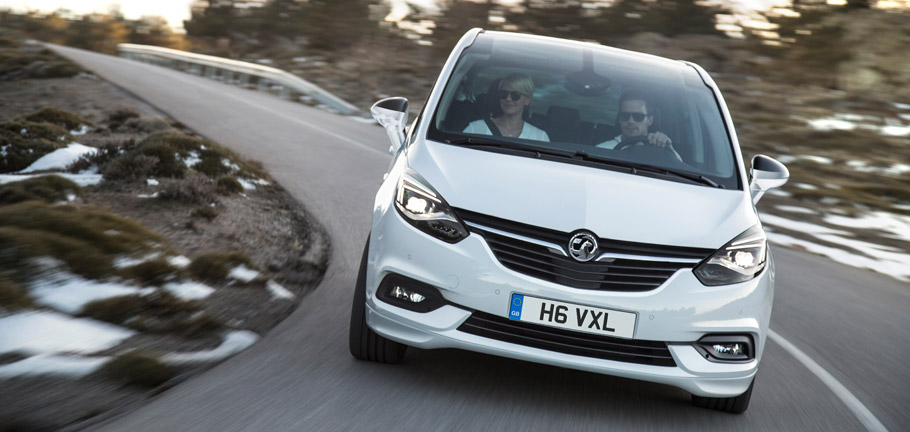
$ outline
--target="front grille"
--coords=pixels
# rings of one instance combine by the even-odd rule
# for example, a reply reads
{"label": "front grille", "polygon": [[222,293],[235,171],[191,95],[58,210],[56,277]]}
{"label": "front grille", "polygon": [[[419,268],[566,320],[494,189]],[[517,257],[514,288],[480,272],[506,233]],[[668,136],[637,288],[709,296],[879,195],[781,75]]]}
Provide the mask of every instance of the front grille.
{"label": "front grille", "polygon": [[[576,288],[598,290],[621,291],[647,291],[658,287],[678,270],[684,268],[691,268],[714,251],[709,249],[659,245],[602,239],[598,239],[600,252],[633,256],[601,261],[580,262],[552,250],[554,248],[564,251],[571,234],[505,220],[460,209],[455,212],[467,223],[470,231],[482,235],[501,264],[514,271],[551,282]],[[512,235],[538,240],[552,245],[552,247],[530,242]],[[680,258],[689,262],[677,262]]]}
{"label": "front grille", "polygon": [[475,311],[457,330],[482,337],[525,346],[573,355],[647,365],[674,367],[676,364],[665,342],[648,341],[616,338],[575,332],[544,326],[511,320],[482,312]]}

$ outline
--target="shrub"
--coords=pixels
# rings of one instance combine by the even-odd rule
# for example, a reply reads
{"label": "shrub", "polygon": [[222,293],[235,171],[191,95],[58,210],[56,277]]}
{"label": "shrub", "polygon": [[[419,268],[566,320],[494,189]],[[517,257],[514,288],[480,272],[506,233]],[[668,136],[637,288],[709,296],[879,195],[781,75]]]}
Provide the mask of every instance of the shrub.
{"label": "shrub", "polygon": [[119,355],[102,366],[100,373],[115,381],[128,385],[146,387],[156,387],[175,377],[178,373],[177,369],[164,364],[148,353],[139,351],[132,351]]}
{"label": "shrub", "polygon": [[44,79],[49,78],[67,78],[72,77],[82,72],[86,71],[75,64],[59,59],[48,60],[50,61],[41,60],[31,63],[25,69],[25,77],[30,78]]}
{"label": "shrub", "polygon": [[208,148],[200,153],[200,157],[201,161],[194,166],[193,169],[211,178],[215,178],[227,174],[231,174],[232,170],[230,166],[224,164],[223,161],[225,159],[221,153],[210,148]]}
{"label": "shrub", "polygon": [[213,220],[218,215],[218,211],[214,208],[210,206],[201,206],[196,208],[192,211],[191,216],[195,218],[203,218],[209,221]]}
{"label": "shrub", "polygon": [[157,174],[156,168],[159,162],[158,157],[141,154],[133,157],[118,157],[102,165],[99,171],[102,173],[104,179],[112,181],[122,180],[123,181],[133,181],[139,179],[143,179]]}
{"label": "shrub", "polygon": [[78,208],[66,205],[54,205],[32,200],[0,207],[0,268],[10,270],[17,281],[25,281],[37,267],[27,264],[38,258],[51,257],[65,264],[75,273],[90,279],[100,278],[120,274],[120,270],[113,268],[113,258],[125,255],[145,255],[155,252],[172,252],[160,237],[144,228],[140,223],[117,216],[103,209],[90,206]]}
{"label": "shrub", "polygon": [[183,300],[163,290],[158,290],[150,295],[132,295],[112,297],[90,302],[83,307],[79,315],[119,325],[126,325],[137,330],[144,331],[149,330],[148,319],[181,319],[186,320],[200,310],[198,303]]}
{"label": "shrub", "polygon": [[187,268],[190,273],[198,280],[220,282],[225,280],[232,269],[242,264],[252,269],[255,267],[247,256],[240,252],[210,252],[204,253],[196,257]]}
{"label": "shrub", "polygon": [[14,310],[32,308],[35,306],[26,289],[11,279],[3,275],[0,275],[0,309]]}
{"label": "shrub", "polygon": [[52,142],[69,142],[74,140],[65,128],[49,123],[36,122],[24,120],[14,120],[0,123],[0,131],[10,134],[3,137],[8,139],[17,138],[28,141],[37,140],[46,140]]}
{"label": "shrub", "polygon": [[242,185],[237,179],[237,178],[231,175],[225,175],[217,179],[216,186],[217,192],[224,195],[228,195],[236,193],[240,193],[244,190]]}
{"label": "shrub", "polygon": [[94,124],[78,115],[74,113],[52,107],[47,107],[39,111],[23,117],[25,121],[40,123],[43,122],[59,126],[68,130],[72,130],[84,125],[94,126]]}
{"label": "shrub", "polygon": [[135,173],[142,172],[144,176],[151,176],[163,178],[184,178],[187,168],[182,159],[189,156],[191,151],[198,151],[205,141],[175,132],[158,132],[150,135],[138,144],[116,159],[101,171],[106,179],[136,179]]}
{"label": "shrub", "polygon": [[72,138],[66,130],[57,126],[46,123],[38,123],[23,121],[0,122],[0,146],[3,150],[0,159],[0,173],[13,172],[22,170],[41,157],[59,148],[65,147],[65,143],[72,141]]}
{"label": "shrub", "polygon": [[160,290],[148,295],[134,295],[115,297],[91,302],[84,306],[80,315],[107,322],[128,327],[141,332],[160,334],[177,334],[187,337],[209,337],[223,329],[224,325],[220,321],[203,311],[199,303],[180,299],[164,290]]}
{"label": "shrub", "polygon": [[154,259],[145,261],[136,265],[123,269],[122,272],[125,276],[145,286],[160,286],[170,281],[176,280],[180,278],[180,270],[176,268],[163,259]]}
{"label": "shrub", "polygon": [[123,108],[115,111],[108,115],[107,122],[108,127],[113,130],[118,128],[128,120],[132,118],[138,118],[140,114],[130,109]]}
{"label": "shrub", "polygon": [[82,190],[77,184],[65,178],[55,175],[46,175],[0,185],[0,205],[16,203],[31,200],[38,200],[50,203],[54,203],[67,200],[69,195],[82,196]]}
{"label": "shrub", "polygon": [[199,174],[192,174],[183,179],[169,180],[163,181],[162,185],[163,187],[159,193],[159,198],[167,200],[171,200],[195,204],[207,204],[212,202],[216,196],[216,187],[213,181]]}
{"label": "shrub", "polygon": [[170,124],[166,121],[157,117],[145,118],[139,117],[141,118],[134,118],[126,120],[121,127],[121,129],[127,129],[131,131],[147,133],[151,133],[170,130],[171,128]]}
{"label": "shrub", "polygon": [[[96,167],[98,167],[98,171],[100,172],[108,168],[107,165],[118,158],[122,154],[121,150],[125,151],[135,146],[135,142],[131,139],[126,141],[121,145],[111,144],[106,144],[98,148],[98,151],[81,156],[78,160],[69,165],[65,171],[76,173]],[[114,179],[121,178],[116,175],[111,175]]]}

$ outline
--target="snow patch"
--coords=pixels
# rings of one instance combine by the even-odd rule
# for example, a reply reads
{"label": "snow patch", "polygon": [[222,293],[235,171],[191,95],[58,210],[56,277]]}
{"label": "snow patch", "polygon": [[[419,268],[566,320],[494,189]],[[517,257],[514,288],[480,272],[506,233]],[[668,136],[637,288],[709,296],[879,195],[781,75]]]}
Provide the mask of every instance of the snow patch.
{"label": "snow patch", "polygon": [[795,161],[797,158],[793,156],[789,155],[780,155],[775,159],[782,163],[787,164]]}
{"label": "snow patch", "polygon": [[854,130],[857,126],[854,122],[834,117],[825,118],[810,120],[808,122],[809,126],[814,129],[822,131],[841,130]]}
{"label": "snow patch", "polygon": [[863,256],[851,253],[842,249],[835,248],[816,244],[808,241],[798,239],[782,234],[768,232],[767,235],[769,240],[774,243],[784,246],[796,246],[801,247],[810,252],[825,256],[837,262],[855,267],[866,268],[883,273],[904,281],[910,281],[910,256],[902,255],[907,259],[902,259],[896,262]]}
{"label": "snow patch", "polygon": [[187,300],[199,300],[208,297],[216,290],[206,285],[198,282],[183,282],[181,283],[169,283],[164,285],[163,288],[180,299]]}
{"label": "snow patch", "polygon": [[227,275],[231,278],[238,280],[242,282],[247,283],[259,276],[259,272],[255,270],[249,268],[242,264],[229,271],[231,272]]}
{"label": "snow patch", "polygon": [[817,214],[817,212],[811,209],[803,207],[795,206],[783,205],[779,205],[774,207],[782,211],[794,213],[809,214]]}
{"label": "snow patch", "polygon": [[50,355],[37,355],[12,363],[0,366],[0,378],[8,378],[20,376],[53,375],[59,375],[76,378],[96,372],[110,357],[93,357]]}
{"label": "snow patch", "polygon": [[251,179],[237,178],[238,181],[242,186],[245,190],[253,190],[257,189],[257,185],[266,186],[270,184],[267,180],[261,179]]}
{"label": "snow patch", "polygon": [[68,274],[64,277],[57,277],[53,280],[42,280],[33,284],[31,292],[37,303],[71,314],[78,314],[85,305],[93,301],[114,297],[149,293],[151,289],[145,289],[114,282],[102,282],[87,280],[75,275]]}
{"label": "snow patch", "polygon": [[70,134],[73,135],[78,136],[83,135],[87,133],[93,129],[88,125],[84,124],[82,124],[76,129],[70,130]]}
{"label": "snow patch", "polygon": [[[187,168],[191,168],[200,162],[201,162],[200,154],[196,151],[190,151],[188,157],[184,158],[183,162]],[[177,159],[181,159],[180,158],[179,154],[176,154]]]}
{"label": "snow patch", "polygon": [[115,259],[113,266],[119,269],[134,266],[156,258],[160,256],[160,252],[154,252],[144,256],[140,258],[134,258],[127,256],[121,256]]}
{"label": "snow patch", "polygon": [[819,156],[811,155],[802,155],[804,156],[799,156],[803,159],[809,160],[817,163],[827,165],[831,165],[833,162],[833,160],[829,158]]}
{"label": "snow patch", "polygon": [[292,299],[296,296],[281,285],[276,282],[269,280],[266,285],[267,288],[271,294],[274,299]]}
{"label": "snow patch", "polygon": [[27,173],[48,170],[63,169],[85,155],[97,153],[98,149],[77,143],[70,143],[67,147],[55,150],[39,158],[28,167],[18,172],[21,173]]}
{"label": "snow patch", "polygon": [[137,332],[113,325],[85,318],[74,318],[57,312],[43,311],[29,311],[0,318],[0,354],[14,352],[19,352],[32,355],[63,353],[78,353],[87,354],[111,348],[119,344],[123,340],[132,336]]}
{"label": "snow patch", "polygon": [[212,350],[186,353],[175,353],[163,356],[162,361],[166,363],[175,364],[196,363],[203,362],[218,361],[243,350],[255,343],[260,338],[257,334],[250,331],[240,330],[242,331],[233,331],[228,333],[221,345]]}
{"label": "snow patch", "polygon": [[151,194],[138,194],[137,196],[138,198],[151,199],[157,198],[159,196],[159,192],[155,192]]}
{"label": "snow patch", "polygon": [[187,257],[180,255],[182,256],[176,256],[168,257],[167,260],[172,266],[179,268],[185,268],[192,262]]}
{"label": "snow patch", "polygon": [[158,180],[149,178],[148,180],[147,178],[147,185],[150,186],[157,186],[159,185],[159,181]]}
{"label": "snow patch", "polygon": [[[101,174],[92,174],[82,173],[78,174],[66,173],[54,173],[51,175],[57,175],[72,181],[81,187],[96,185],[102,181],[103,177]],[[10,174],[0,174],[0,184],[9,183],[24,180],[31,178],[44,176],[49,174],[26,175]]]}

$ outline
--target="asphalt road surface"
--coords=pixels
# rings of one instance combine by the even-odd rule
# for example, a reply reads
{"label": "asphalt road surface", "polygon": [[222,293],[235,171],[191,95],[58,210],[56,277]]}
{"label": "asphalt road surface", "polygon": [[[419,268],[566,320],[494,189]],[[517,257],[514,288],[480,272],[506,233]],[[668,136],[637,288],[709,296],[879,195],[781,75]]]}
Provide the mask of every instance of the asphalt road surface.
{"label": "asphalt road surface", "polygon": [[322,284],[303,300],[298,310],[248,350],[137,407],[91,425],[92,429],[110,431],[279,431],[360,430],[649,430],[655,429],[801,431],[909,430],[910,422],[910,285],[880,274],[836,264],[823,258],[779,247],[773,248],[778,270],[772,329],[778,334],[767,346],[749,410],[738,416],[691,407],[688,394],[672,387],[564,369],[456,350],[409,350],[403,364],[391,366],[357,361],[348,352],[347,337],[350,306],[360,253],[368,232],[373,197],[389,162],[387,137],[381,128],[267,95],[172,70],[69,48],[54,49],[149,103],[203,135],[265,165],[266,169],[325,226],[332,240],[331,262]]}

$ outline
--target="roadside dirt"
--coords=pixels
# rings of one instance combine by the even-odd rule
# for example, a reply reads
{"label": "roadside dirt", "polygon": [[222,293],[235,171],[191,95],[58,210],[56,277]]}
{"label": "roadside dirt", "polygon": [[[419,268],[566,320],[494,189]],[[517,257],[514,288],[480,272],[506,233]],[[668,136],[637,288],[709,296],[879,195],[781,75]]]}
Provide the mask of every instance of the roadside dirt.
{"label": "roadside dirt", "polygon": [[[202,310],[230,330],[252,331],[261,337],[292,312],[305,294],[317,286],[326,268],[330,245],[328,237],[297,201],[273,181],[238,194],[219,195],[210,206],[212,218],[199,216],[199,204],[143,197],[162,190],[164,182],[156,185],[144,181],[112,182],[106,180],[95,186],[83,187],[84,196],[69,204],[79,207],[91,205],[103,207],[118,215],[138,221],[170,243],[178,253],[190,259],[211,251],[243,251],[263,277],[276,282],[295,295],[292,299],[276,297],[260,284],[228,283],[211,286],[216,292],[200,301]],[[0,80],[0,122],[13,119],[51,106],[78,114],[97,126],[89,133],[76,137],[79,144],[102,147],[131,141],[139,142],[151,133],[173,129],[189,135],[194,133],[137,98],[89,73],[69,78]],[[128,409],[215,364],[211,362],[180,367],[175,377],[156,387],[127,386],[112,381],[96,372],[78,379],[49,375],[0,379],[0,431],[41,431],[79,428],[81,423],[103,414],[112,415]],[[190,352],[215,348],[223,341],[216,336],[186,338],[167,334],[149,334],[144,332],[126,340],[106,354],[113,355],[135,348],[154,353]],[[138,115],[123,126],[109,127],[111,114],[127,109]],[[22,355],[0,356],[0,366],[22,360]]]}

